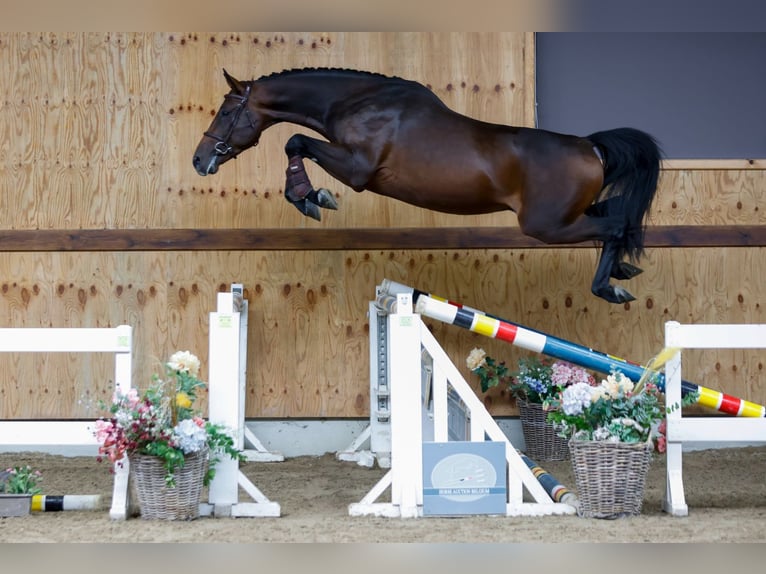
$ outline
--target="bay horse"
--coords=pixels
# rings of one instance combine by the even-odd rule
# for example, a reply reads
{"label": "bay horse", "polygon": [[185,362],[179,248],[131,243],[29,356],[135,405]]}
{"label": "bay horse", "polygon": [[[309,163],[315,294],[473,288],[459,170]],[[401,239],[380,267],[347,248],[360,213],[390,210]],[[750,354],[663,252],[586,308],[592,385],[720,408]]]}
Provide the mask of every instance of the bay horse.
{"label": "bay horse", "polygon": [[460,114],[448,108],[428,87],[416,82],[369,72],[341,69],[309,68],[288,70],[243,82],[222,71],[230,90],[195,150],[192,163],[199,176],[215,174],[221,165],[258,143],[263,130],[284,121],[310,128],[328,141],[300,134],[291,135],[285,146],[287,161],[285,197],[305,215],[320,220],[320,208],[337,209],[335,198],[327,189],[314,190],[304,166],[304,157],[314,161],[333,177],[357,192],[366,190],[427,209],[454,214],[477,214],[509,210],[516,212],[521,232],[550,245],[597,241],[603,245],[590,290],[595,295],[615,304],[635,300],[624,288],[610,284],[610,277],[619,280],[630,279],[642,271],[630,262],[637,262],[644,251],[644,219],[649,211],[657,186],[662,153],[653,137],[634,128],[621,128],[579,137],[544,130],[487,123]]}

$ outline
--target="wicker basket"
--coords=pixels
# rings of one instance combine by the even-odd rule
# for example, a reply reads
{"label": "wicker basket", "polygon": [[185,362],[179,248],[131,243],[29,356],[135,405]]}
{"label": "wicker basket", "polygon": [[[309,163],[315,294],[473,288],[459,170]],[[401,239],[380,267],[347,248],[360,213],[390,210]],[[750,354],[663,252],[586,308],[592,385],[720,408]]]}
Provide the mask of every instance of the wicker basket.
{"label": "wicker basket", "polygon": [[518,399],[517,404],[519,408],[523,434],[526,446],[525,453],[528,457],[536,462],[545,461],[560,461],[569,459],[568,439],[558,436],[553,425],[547,421],[547,412],[543,410],[541,404],[528,402],[522,399]]}
{"label": "wicker basket", "polygon": [[590,518],[616,518],[640,514],[644,496],[644,489],[653,449],[652,442],[638,443],[617,443],[572,439],[569,444],[579,503],[578,516]]}
{"label": "wicker basket", "polygon": [[208,464],[208,452],[206,449],[186,456],[184,466],[175,470],[175,487],[169,488],[165,482],[166,470],[162,459],[156,456],[137,454],[129,456],[131,474],[140,509],[140,514],[143,519],[192,520],[199,517],[199,508],[204,478]]}

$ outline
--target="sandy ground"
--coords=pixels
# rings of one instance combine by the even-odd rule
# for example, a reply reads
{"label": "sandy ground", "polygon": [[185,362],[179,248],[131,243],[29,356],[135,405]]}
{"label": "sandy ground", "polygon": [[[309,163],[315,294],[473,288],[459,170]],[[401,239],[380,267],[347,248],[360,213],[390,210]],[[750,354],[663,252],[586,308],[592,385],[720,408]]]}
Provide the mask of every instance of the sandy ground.
{"label": "sandy ground", "polygon": [[[660,510],[665,481],[665,456],[655,455],[648,478],[642,515],[614,520],[585,519],[575,516],[515,517],[480,517],[400,519],[348,516],[348,504],[360,501],[386,470],[362,467],[354,463],[337,461],[332,454],[316,457],[298,457],[275,463],[246,463],[241,469],[269,499],[282,505],[280,518],[202,518],[187,522],[150,521],[136,517],[123,521],[111,521],[107,513],[111,494],[111,477],[106,464],[89,457],[70,457],[25,453],[0,453],[0,467],[27,463],[43,472],[45,494],[102,494],[102,508],[94,511],[37,512],[22,518],[0,518],[0,542],[365,542],[479,543],[592,542],[763,542],[766,537],[766,446],[690,452],[684,456],[684,484],[691,515],[681,518],[669,516]],[[574,481],[570,462],[547,462],[543,466],[561,482],[574,490]]]}

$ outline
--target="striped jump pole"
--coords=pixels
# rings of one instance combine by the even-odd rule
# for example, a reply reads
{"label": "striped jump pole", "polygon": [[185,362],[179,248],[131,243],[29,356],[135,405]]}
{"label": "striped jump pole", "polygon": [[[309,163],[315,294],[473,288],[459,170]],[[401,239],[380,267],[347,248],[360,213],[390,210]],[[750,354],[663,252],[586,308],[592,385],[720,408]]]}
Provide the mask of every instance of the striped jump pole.
{"label": "striped jump pole", "polygon": [[31,511],[36,512],[66,511],[73,510],[95,510],[99,508],[101,500],[101,495],[33,495],[31,502]]}
{"label": "striped jump pole", "polygon": [[[382,291],[391,293],[412,292],[416,313],[450,324],[458,326],[488,337],[499,339],[530,351],[543,354],[605,374],[618,370],[635,382],[641,379],[646,370],[643,366],[511,322],[463,305],[412,288],[389,280],[384,280],[381,286]],[[682,380],[682,395],[698,392],[697,404],[730,415],[746,417],[766,417],[766,407]],[[656,384],[663,393],[665,386],[665,376],[663,372],[657,372]]]}
{"label": "striped jump pole", "polygon": [[576,495],[562,484],[548,472],[527,456],[519,452],[521,458],[549,495],[553,501],[568,504],[577,508],[578,502]]}

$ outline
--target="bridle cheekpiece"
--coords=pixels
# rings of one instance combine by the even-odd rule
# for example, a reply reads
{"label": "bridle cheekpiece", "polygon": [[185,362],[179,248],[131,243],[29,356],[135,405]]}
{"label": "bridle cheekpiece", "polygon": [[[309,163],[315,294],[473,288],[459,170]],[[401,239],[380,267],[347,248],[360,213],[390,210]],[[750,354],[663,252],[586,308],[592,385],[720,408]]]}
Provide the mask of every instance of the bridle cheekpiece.
{"label": "bridle cheekpiece", "polygon": [[236,106],[233,110],[233,118],[225,136],[222,137],[205,130],[204,135],[218,141],[214,147],[216,154],[220,156],[228,155],[233,149],[229,141],[239,121],[241,113],[244,111],[252,128],[255,129],[256,127],[247,105],[251,91],[251,85],[247,85],[244,94],[240,95],[231,93],[225,95],[223,99],[235,99],[239,100]]}

